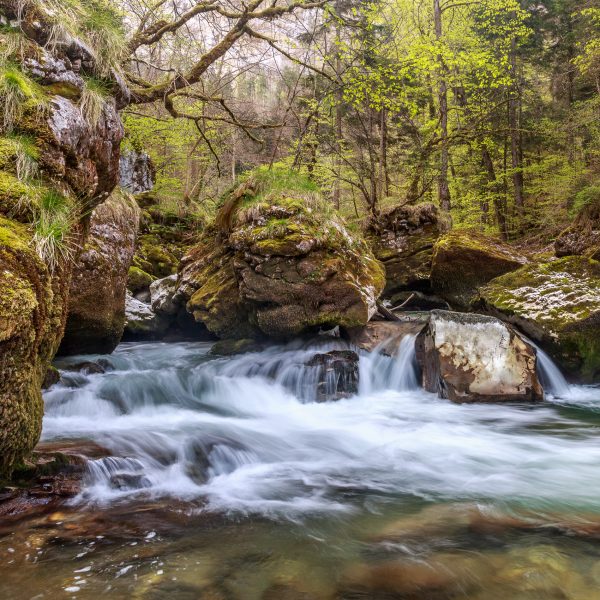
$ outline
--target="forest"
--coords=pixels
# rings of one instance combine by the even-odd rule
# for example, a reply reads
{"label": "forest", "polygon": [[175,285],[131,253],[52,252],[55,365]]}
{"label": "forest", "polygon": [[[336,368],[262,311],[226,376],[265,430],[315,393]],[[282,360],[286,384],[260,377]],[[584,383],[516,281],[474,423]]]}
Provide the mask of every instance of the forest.
{"label": "forest", "polygon": [[35,600],[58,597],[157,600],[597,600],[600,592],[600,0],[0,0],[0,598]]}

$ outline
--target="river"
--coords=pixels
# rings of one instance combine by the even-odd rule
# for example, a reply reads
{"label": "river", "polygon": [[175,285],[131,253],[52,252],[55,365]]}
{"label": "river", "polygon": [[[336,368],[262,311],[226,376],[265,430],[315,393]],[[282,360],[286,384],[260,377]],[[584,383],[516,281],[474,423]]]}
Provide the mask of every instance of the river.
{"label": "river", "polygon": [[[272,600],[387,598],[497,600],[516,599],[600,599],[600,388],[568,386],[546,356],[541,360],[548,399],[540,405],[456,405],[423,392],[418,385],[412,338],[406,338],[397,357],[361,354],[359,394],[336,402],[316,403],[314,369],[305,365],[314,353],[343,347],[336,339],[284,346],[230,358],[214,358],[205,343],[124,343],[110,356],[84,358],[102,362],[107,372],[87,375],[64,370],[62,381],[45,393],[44,441],[86,440],[96,443],[110,454],[90,461],[81,494],[57,512],[24,519],[0,537],[0,598],[139,598]],[[83,359],[75,356],[57,364],[62,370]]]}

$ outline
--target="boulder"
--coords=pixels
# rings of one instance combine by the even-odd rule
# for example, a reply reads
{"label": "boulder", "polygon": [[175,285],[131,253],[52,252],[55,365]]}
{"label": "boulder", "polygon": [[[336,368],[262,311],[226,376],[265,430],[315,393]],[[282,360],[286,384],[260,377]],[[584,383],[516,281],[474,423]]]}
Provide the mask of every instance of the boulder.
{"label": "boulder", "polygon": [[123,191],[116,191],[92,212],[89,235],[74,269],[70,287],[69,312],[65,332],[59,353],[65,355],[78,354],[111,353],[120,341],[125,325],[125,298],[128,273],[134,253],[139,214],[139,208],[131,196]]}
{"label": "boulder", "polygon": [[555,251],[557,257],[562,257],[574,255],[583,255],[600,261],[600,197],[597,200],[589,202],[581,210],[570,227],[563,231],[557,239],[555,243]]}
{"label": "boulder", "polygon": [[520,338],[511,327],[498,319],[489,316],[443,311],[433,311],[428,325],[417,338],[416,348],[418,361],[422,370],[424,389],[457,403],[484,402],[535,402],[543,400],[543,391],[537,376],[537,357],[533,347]]}
{"label": "boulder", "polygon": [[544,263],[532,264],[493,280],[480,290],[479,298],[473,306],[480,311],[490,313],[514,324],[549,353],[565,371],[575,378],[589,382],[599,381],[600,375],[600,262],[581,256],[571,256]]}
{"label": "boulder", "polygon": [[439,237],[449,229],[450,221],[433,203],[422,203],[424,204],[396,206],[371,219],[366,228],[365,236],[373,249],[375,257],[384,264],[386,272],[386,284],[384,293],[386,297],[399,291],[416,289],[427,290],[430,286],[430,276],[434,245]]}
{"label": "boulder", "polygon": [[134,295],[139,292],[148,291],[151,284],[156,281],[156,277],[152,276],[136,266],[131,266],[128,272],[127,285],[127,289]]}
{"label": "boulder", "polygon": [[150,191],[153,188],[155,179],[155,171],[154,166],[148,154],[144,152],[131,151],[127,151],[121,154],[120,161],[120,185],[130,193],[137,194]]}
{"label": "boulder", "polygon": [[347,330],[345,334],[346,339],[353,345],[368,352],[379,351],[388,356],[393,356],[397,353],[403,339],[408,335],[415,335],[419,334],[427,323],[427,317],[423,314],[416,314],[404,317],[407,320],[397,321],[371,321],[366,326]]}
{"label": "boulder", "polygon": [[431,282],[435,293],[443,297],[456,309],[467,309],[477,293],[477,289],[496,277],[518,269],[528,262],[526,258],[511,247],[495,239],[472,232],[460,231],[453,231],[438,240],[434,247],[431,274]]}
{"label": "boulder", "polygon": [[214,225],[206,229],[201,240],[183,261],[179,288],[189,311],[211,331],[222,338],[245,338],[263,335],[286,339],[308,331],[339,326],[352,327],[366,324],[376,311],[376,301],[385,283],[383,269],[360,236],[350,234],[343,221],[320,196],[312,183],[297,174],[276,168],[271,171],[262,169],[231,193],[219,211]]}
{"label": "boulder", "polygon": [[65,265],[59,266],[53,273],[36,252],[32,244],[32,235],[26,226],[0,216],[0,478],[9,477],[15,467],[31,452],[38,441],[41,432],[43,409],[41,389],[52,359],[59,345],[66,317],[66,302],[68,290],[68,276],[64,273]]}
{"label": "boulder", "polygon": [[315,354],[305,365],[316,368],[316,402],[334,401],[349,397],[358,393],[359,375],[359,357],[355,352],[346,350]]}
{"label": "boulder", "polygon": [[125,330],[124,335],[125,339],[133,340],[148,339],[161,339],[169,328],[170,323],[170,319],[156,313],[152,310],[151,306],[134,298],[127,291],[125,306]]}
{"label": "boulder", "polygon": [[178,276],[175,274],[152,282],[149,287],[150,293],[150,303],[153,311],[159,314],[172,315],[176,315],[181,307],[181,303],[176,295],[177,290]]}

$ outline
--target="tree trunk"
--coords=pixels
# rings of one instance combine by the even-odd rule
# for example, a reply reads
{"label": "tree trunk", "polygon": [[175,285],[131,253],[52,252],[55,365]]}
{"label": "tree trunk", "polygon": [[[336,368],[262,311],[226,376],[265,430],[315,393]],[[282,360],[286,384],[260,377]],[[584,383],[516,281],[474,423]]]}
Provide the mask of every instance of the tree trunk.
{"label": "tree trunk", "polygon": [[522,212],[524,205],[524,180],[522,168],[522,154],[519,115],[520,93],[519,89],[517,67],[517,52],[516,39],[513,38],[511,45],[511,69],[513,77],[513,81],[512,88],[509,95],[509,127],[511,142],[511,164],[513,172],[514,198],[516,208],[518,212]]}
{"label": "tree trunk", "polygon": [[[447,83],[444,74],[444,68],[442,55],[438,53],[438,95],[441,137],[441,145],[440,168],[438,190],[438,195],[440,207],[444,210],[449,211],[451,207],[451,198],[448,180],[449,162],[448,123],[448,96]],[[440,42],[443,34],[442,25],[442,12],[440,0],[434,0],[434,20],[436,40]]]}
{"label": "tree trunk", "polygon": [[342,159],[341,155],[342,151],[342,108],[343,94],[341,82],[341,59],[339,47],[341,32],[339,21],[336,25],[336,42],[338,43],[336,52],[335,67],[337,82],[337,88],[335,94],[335,147],[336,151],[335,162],[335,172],[336,176],[334,181],[332,201],[335,207],[338,211],[340,207],[341,187],[340,173],[342,166]]}
{"label": "tree trunk", "polygon": [[380,112],[380,137],[379,160],[379,194],[381,198],[389,196],[389,179],[387,167],[387,151],[388,141],[387,118],[387,112],[385,108],[382,108]]}
{"label": "tree trunk", "polygon": [[488,181],[493,193],[493,201],[496,218],[501,236],[504,241],[508,241],[508,232],[506,218],[499,194],[499,188],[492,158],[487,148],[483,147],[482,150],[482,162],[486,172]]}

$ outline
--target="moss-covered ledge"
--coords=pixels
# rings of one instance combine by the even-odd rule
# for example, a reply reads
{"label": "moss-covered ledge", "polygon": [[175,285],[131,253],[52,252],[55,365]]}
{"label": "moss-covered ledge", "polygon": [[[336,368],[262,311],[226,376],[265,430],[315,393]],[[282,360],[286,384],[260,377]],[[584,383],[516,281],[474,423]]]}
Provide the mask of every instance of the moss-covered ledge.
{"label": "moss-covered ledge", "polygon": [[481,289],[479,297],[474,304],[475,309],[493,313],[515,324],[548,351],[553,357],[572,377],[588,382],[600,381],[600,262],[581,256],[571,256],[544,263],[530,264],[520,269],[497,278]]}

